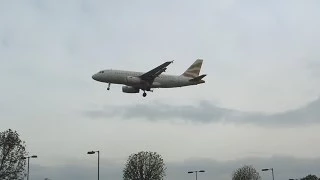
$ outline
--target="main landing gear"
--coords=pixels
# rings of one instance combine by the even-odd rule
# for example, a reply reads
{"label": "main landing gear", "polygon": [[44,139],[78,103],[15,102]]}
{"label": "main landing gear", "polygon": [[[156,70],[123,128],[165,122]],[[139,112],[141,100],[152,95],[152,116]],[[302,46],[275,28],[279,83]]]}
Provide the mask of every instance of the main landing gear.
{"label": "main landing gear", "polygon": [[110,90],[110,87],[111,83],[108,83],[107,91],[108,90]]}
{"label": "main landing gear", "polygon": [[143,95],[142,93],[143,97],[146,97],[147,95],[146,91],[154,92],[152,91],[154,90],[148,89],[147,90],[143,90]]}

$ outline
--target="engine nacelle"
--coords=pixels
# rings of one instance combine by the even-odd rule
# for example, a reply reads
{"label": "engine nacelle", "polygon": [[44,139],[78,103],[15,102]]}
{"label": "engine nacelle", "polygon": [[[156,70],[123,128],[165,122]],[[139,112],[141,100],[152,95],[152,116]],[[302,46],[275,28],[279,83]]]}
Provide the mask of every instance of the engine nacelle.
{"label": "engine nacelle", "polygon": [[143,82],[139,77],[129,76],[127,77],[126,78],[126,84],[131,85],[138,85],[143,83]]}
{"label": "engine nacelle", "polygon": [[139,93],[140,89],[132,87],[133,86],[123,86],[122,89],[123,92],[126,93]]}

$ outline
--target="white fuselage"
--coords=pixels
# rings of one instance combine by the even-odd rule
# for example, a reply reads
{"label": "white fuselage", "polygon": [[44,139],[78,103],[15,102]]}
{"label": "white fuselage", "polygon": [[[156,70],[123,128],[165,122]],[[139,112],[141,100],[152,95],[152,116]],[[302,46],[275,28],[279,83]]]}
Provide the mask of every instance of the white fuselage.
{"label": "white fuselage", "polygon": [[[92,76],[94,80],[106,83],[117,84],[121,84],[129,86],[139,87],[139,84],[128,84],[127,78],[130,77],[138,77],[144,73],[140,72],[131,71],[115,70],[104,70],[99,72]],[[201,84],[205,82],[204,80],[196,81],[190,81],[191,78],[186,77],[181,75],[168,75],[162,74],[157,77],[154,80],[150,87],[151,88],[170,88],[187,86]]]}

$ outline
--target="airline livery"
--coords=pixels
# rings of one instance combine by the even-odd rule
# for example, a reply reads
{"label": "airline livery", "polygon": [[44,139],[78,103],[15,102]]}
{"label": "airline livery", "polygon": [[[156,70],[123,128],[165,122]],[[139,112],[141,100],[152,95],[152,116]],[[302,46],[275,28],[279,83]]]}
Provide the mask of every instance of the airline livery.
{"label": "airline livery", "polygon": [[145,73],[141,72],[132,71],[116,70],[111,69],[105,70],[100,71],[92,76],[94,80],[105,83],[108,83],[108,87],[107,90],[110,90],[110,84],[120,84],[124,85],[121,90],[125,93],[139,93],[141,89],[143,92],[143,97],[147,96],[146,91],[152,92],[154,88],[172,88],[188,86],[201,84],[206,82],[202,80],[207,74],[199,75],[203,61],[202,59],[197,59],[183,74],[179,75],[168,75],[162,74],[173,61],[168,61],[153,69]]}

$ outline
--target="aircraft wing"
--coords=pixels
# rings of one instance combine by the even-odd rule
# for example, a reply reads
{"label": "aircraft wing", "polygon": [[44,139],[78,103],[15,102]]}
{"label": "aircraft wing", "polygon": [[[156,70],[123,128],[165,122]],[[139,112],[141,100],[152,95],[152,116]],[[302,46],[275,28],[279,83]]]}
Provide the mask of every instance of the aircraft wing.
{"label": "aircraft wing", "polygon": [[168,65],[169,65],[174,62],[172,61],[168,61],[151,70],[141,75],[140,78],[149,82],[151,82],[158,76],[162,73],[166,71]]}

